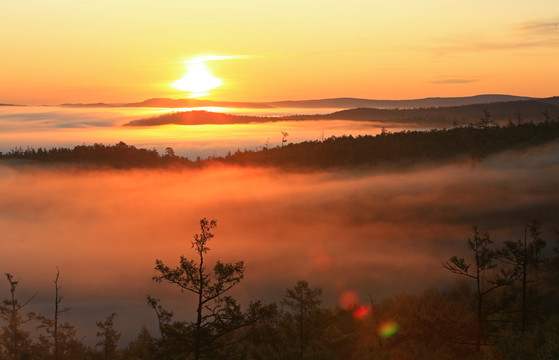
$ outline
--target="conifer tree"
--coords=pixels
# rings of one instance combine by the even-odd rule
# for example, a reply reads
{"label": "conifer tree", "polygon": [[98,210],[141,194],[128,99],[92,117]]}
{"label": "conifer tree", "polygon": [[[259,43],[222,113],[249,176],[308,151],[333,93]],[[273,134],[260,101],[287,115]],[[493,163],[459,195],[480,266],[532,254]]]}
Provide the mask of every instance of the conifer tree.
{"label": "conifer tree", "polygon": [[473,263],[467,263],[464,257],[453,256],[446,262],[442,264],[444,268],[454,273],[471,279],[475,281],[476,312],[477,316],[476,351],[481,351],[482,340],[487,334],[487,314],[485,301],[487,296],[492,292],[498,288],[505,285],[510,285],[515,280],[516,274],[513,270],[500,269],[496,274],[492,273],[496,267],[495,261],[498,253],[491,249],[492,241],[488,233],[481,236],[476,226],[473,225],[474,237],[467,241],[468,247],[472,254],[474,259]]}
{"label": "conifer tree", "polygon": [[[181,290],[194,294],[196,298],[196,320],[192,322],[171,322],[172,313],[164,310],[155,299],[148,297],[150,306],[163,316],[164,323],[160,323],[163,337],[168,343],[183,349],[176,350],[190,354],[197,360],[203,357],[216,356],[229,346],[226,339],[231,333],[256,321],[260,315],[262,308],[259,302],[251,303],[247,312],[242,314],[240,307],[234,299],[226,294],[244,278],[245,266],[243,260],[235,263],[223,263],[218,260],[210,271],[206,265],[206,255],[209,250],[208,243],[214,236],[212,230],[216,228],[217,224],[216,220],[208,220],[204,217],[200,222],[200,233],[195,235],[191,244],[197,256],[197,261],[181,256],[178,266],[172,268],[166,265],[160,260],[156,260],[155,270],[160,274],[152,278],[158,282],[165,282],[178,286]],[[193,339],[189,344],[188,338]]]}
{"label": "conifer tree", "polygon": [[99,340],[95,346],[101,347],[102,351],[103,359],[106,360],[113,359],[116,353],[118,340],[120,339],[121,333],[115,328],[114,323],[114,319],[118,315],[114,312],[106,317],[105,321],[100,321],[96,322],[97,328],[98,326],[97,336]]}
{"label": "conifer tree", "polygon": [[0,307],[0,317],[7,323],[0,329],[0,346],[6,354],[8,360],[17,359],[23,356],[28,351],[30,339],[30,333],[23,329],[23,325],[26,321],[19,311],[28,304],[33,299],[36,294],[23,303],[18,300],[16,296],[16,289],[19,281],[14,279],[13,275],[6,273],[6,277],[10,285],[10,298],[4,299]]}
{"label": "conifer tree", "polygon": [[285,326],[284,327],[290,337],[294,338],[297,345],[299,355],[302,359],[308,350],[312,341],[316,339],[323,331],[328,324],[325,315],[320,306],[322,302],[321,298],[322,292],[322,288],[311,288],[307,281],[301,280],[291,289],[287,289],[281,304],[285,311],[282,312]]}

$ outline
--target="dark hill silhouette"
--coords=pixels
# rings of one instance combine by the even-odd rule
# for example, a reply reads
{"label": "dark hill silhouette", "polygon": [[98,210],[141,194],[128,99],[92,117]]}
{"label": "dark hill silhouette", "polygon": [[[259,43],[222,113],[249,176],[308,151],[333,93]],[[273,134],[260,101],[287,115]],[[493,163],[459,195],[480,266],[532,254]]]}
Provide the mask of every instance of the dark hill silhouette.
{"label": "dark hill silhouette", "polygon": [[480,118],[489,115],[488,121],[503,124],[510,122],[539,121],[559,118],[559,98],[551,98],[542,100],[532,100],[458,106],[408,109],[386,109],[364,108],[349,109],[327,114],[305,115],[297,115],[274,117],[245,116],[201,111],[176,112],[150,118],[136,120],[128,122],[125,126],[152,126],[170,124],[190,125],[209,124],[225,124],[278,121],[285,120],[346,120],[380,122],[389,126],[393,124],[426,127],[454,127],[458,125],[474,124],[480,121]]}
{"label": "dark hill silhouette", "polygon": [[559,96],[554,96],[556,97],[544,98],[538,100],[541,102],[548,103],[554,105],[559,106]]}
{"label": "dark hill silhouette", "polygon": [[415,124],[421,126],[444,126],[465,125],[478,122],[487,112],[490,116],[491,121],[503,124],[509,121],[521,122],[526,121],[536,121],[545,119],[546,115],[551,119],[557,119],[559,115],[559,98],[550,98],[542,100],[532,100],[466,105],[462,106],[407,109],[387,109],[359,108],[340,111],[324,115],[296,115],[283,117],[287,120],[309,120],[330,119],[364,121],[371,121],[387,123],[408,124]]}
{"label": "dark hill silhouette", "polygon": [[233,124],[269,121],[274,118],[250,116],[235,115],[223,113],[210,112],[202,110],[192,110],[194,111],[173,112],[155,117],[145,119],[135,120],[129,122],[123,125],[126,126],[153,126],[169,124],[190,125],[213,124]]}

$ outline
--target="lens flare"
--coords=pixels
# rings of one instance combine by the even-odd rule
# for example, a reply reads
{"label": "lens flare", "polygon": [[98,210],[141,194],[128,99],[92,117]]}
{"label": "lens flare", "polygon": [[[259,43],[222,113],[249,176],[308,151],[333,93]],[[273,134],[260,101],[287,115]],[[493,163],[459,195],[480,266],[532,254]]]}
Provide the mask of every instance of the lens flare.
{"label": "lens flare", "polygon": [[349,290],[351,291],[346,291],[341,294],[339,298],[339,303],[342,308],[347,310],[351,310],[355,308],[359,303],[359,298],[356,292]]}
{"label": "lens flare", "polygon": [[394,335],[398,330],[398,325],[395,321],[391,320],[388,320],[381,322],[378,328],[378,334],[380,337],[385,339],[390,337]]}
{"label": "lens flare", "polygon": [[358,305],[360,306],[356,306],[353,311],[353,318],[357,320],[363,320],[371,311],[371,307],[368,305]]}

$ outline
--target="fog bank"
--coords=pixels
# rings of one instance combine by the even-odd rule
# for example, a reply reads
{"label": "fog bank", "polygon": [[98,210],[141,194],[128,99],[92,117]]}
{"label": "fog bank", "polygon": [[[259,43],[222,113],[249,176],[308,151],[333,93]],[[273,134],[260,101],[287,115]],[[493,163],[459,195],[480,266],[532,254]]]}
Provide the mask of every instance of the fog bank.
{"label": "fog bank", "polygon": [[[119,315],[116,324],[124,330],[127,342],[144,322],[154,330],[156,319],[144,301],[147,293],[162,299],[162,304],[176,312],[179,319],[193,314],[193,298],[171,287],[152,282],[154,259],[161,259],[168,264],[176,264],[180,255],[194,256],[189,244],[202,216],[217,219],[216,237],[210,244],[209,262],[244,260],[247,266],[246,277],[234,292],[245,303],[251,298],[277,302],[287,288],[304,278],[313,286],[323,288],[325,305],[333,306],[343,291],[356,291],[364,302],[370,297],[377,299],[403,291],[412,292],[421,291],[430,285],[447,286],[454,278],[440,265],[452,255],[466,255],[466,241],[474,224],[483,232],[489,231],[495,242],[522,237],[524,224],[536,216],[542,221],[544,239],[552,241],[551,230],[559,225],[558,177],[559,173],[558,143],[521,153],[510,152],[491,157],[478,164],[463,163],[435,168],[418,168],[405,172],[329,172],[298,174],[259,168],[219,167],[197,170],[76,170],[0,166],[0,226],[3,248],[0,254],[1,272],[11,272],[19,281],[18,292],[22,298],[39,290],[39,295],[29,306],[30,310],[52,313],[53,283],[57,265],[60,269],[63,303],[73,309],[63,317],[80,326],[80,331],[92,342],[96,322],[115,310]],[[10,291],[6,280],[0,282],[1,295],[6,297]]]}

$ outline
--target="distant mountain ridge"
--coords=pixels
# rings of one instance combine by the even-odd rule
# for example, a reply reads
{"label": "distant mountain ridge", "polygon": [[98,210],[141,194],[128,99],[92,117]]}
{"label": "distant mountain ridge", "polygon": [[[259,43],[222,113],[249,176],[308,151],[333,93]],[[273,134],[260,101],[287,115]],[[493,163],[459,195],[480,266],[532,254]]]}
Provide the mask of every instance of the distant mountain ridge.
{"label": "distant mountain ridge", "polygon": [[503,102],[529,100],[536,98],[509,95],[491,94],[478,95],[465,97],[432,97],[419,99],[401,100],[380,100],[352,98],[340,98],[313,100],[268,102],[268,104],[274,107],[313,108],[409,108],[432,107],[442,107],[492,103],[497,102]]}
{"label": "distant mountain ridge", "polygon": [[153,98],[145,100],[141,102],[127,103],[116,103],[62,104],[59,106],[74,107],[149,107],[172,108],[201,107],[218,107],[264,109],[271,108],[375,108],[385,109],[388,108],[392,109],[459,106],[466,105],[529,100],[544,100],[539,98],[496,94],[485,94],[465,97],[432,97],[419,99],[399,100],[383,100],[352,98],[348,97],[340,98],[305,100],[297,100],[262,102],[241,102],[188,99]]}

